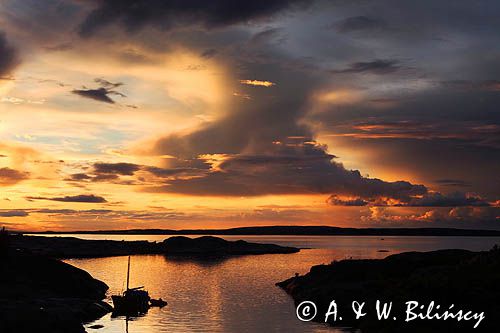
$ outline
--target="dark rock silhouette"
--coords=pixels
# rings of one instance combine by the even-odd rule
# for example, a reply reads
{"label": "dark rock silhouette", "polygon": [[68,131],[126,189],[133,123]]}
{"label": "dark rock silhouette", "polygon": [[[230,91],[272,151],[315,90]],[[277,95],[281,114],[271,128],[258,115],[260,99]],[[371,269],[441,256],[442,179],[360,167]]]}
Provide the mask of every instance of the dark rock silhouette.
{"label": "dark rock silhouette", "polygon": [[288,253],[294,253],[299,251],[299,249],[291,247],[287,247],[271,244],[250,243],[242,240],[234,241],[228,241],[218,237],[206,236],[195,238],[191,238],[180,236],[171,237],[163,241],[162,245],[164,252],[167,256],[172,255],[190,255],[188,256],[197,255],[205,256],[230,255],[267,254]]}
{"label": "dark rock silhouette", "polygon": [[77,258],[98,257],[117,256],[137,254],[149,254],[162,253],[162,250],[158,243],[145,241],[123,241],[101,240],[85,240],[73,237],[52,237],[34,236],[12,235],[10,238],[10,247],[21,249],[37,254],[57,258]]}
{"label": "dark rock silhouette", "polygon": [[19,251],[15,251],[11,250],[2,253],[0,257],[1,266],[0,283],[0,332],[5,333],[41,332],[62,333],[85,332],[81,323],[97,319],[110,311],[111,307],[102,301],[108,288],[106,284],[93,278],[86,272],[70,265],[56,260]]}
{"label": "dark rock silhouette", "polygon": [[[412,252],[393,255],[381,260],[344,260],[327,265],[313,266],[307,275],[294,277],[276,284],[291,295],[297,305],[304,301],[314,301],[318,308],[318,316],[313,320],[323,322],[330,302],[335,299],[344,319],[340,322],[327,321],[332,325],[359,328],[364,332],[495,332],[500,324],[500,250],[497,245],[492,251],[482,252],[473,252],[462,250],[445,250],[422,253]],[[417,301],[421,304],[427,304],[434,301],[447,309],[449,305],[455,304],[454,308],[480,312],[484,311],[486,317],[477,328],[473,330],[474,322],[447,320],[416,320],[406,323],[404,314],[406,301]],[[377,320],[375,308],[376,299],[385,302],[393,301],[393,309],[391,313],[397,314],[398,320]],[[366,308],[371,308],[366,317],[356,320],[351,309],[351,302],[356,300],[366,302]]]}

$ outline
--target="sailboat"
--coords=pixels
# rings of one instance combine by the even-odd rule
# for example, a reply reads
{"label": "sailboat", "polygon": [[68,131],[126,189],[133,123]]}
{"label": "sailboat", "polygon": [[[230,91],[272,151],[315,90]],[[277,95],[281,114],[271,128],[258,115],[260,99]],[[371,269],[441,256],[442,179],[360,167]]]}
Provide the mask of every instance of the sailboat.
{"label": "sailboat", "polygon": [[127,276],[126,285],[126,290],[120,295],[111,295],[114,307],[114,312],[120,314],[125,314],[129,315],[140,314],[146,313],[149,307],[149,303],[151,299],[148,293],[143,286],[132,288],[129,287],[130,275],[130,255],[128,258]]}

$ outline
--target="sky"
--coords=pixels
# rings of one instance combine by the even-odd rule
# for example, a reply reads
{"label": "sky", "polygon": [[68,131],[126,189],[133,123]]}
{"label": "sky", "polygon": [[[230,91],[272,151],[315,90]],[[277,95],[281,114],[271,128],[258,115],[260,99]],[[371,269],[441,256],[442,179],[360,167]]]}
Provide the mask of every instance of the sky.
{"label": "sky", "polygon": [[194,228],[223,228],[260,225],[324,225],[348,227],[436,227],[500,229],[500,26],[498,1],[414,1],[274,0],[243,2],[224,0],[203,1],[119,0],[1,0],[0,9],[0,226],[21,231],[60,231],[151,228],[185,229]]}

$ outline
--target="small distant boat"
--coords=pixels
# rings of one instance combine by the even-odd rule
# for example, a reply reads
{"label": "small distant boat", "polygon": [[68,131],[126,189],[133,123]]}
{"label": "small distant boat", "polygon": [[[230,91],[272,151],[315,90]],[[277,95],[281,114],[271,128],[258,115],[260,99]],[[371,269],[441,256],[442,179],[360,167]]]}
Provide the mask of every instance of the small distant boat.
{"label": "small distant boat", "polygon": [[125,291],[120,295],[115,295],[111,296],[113,302],[114,308],[114,313],[119,314],[133,315],[146,313],[149,307],[149,303],[151,299],[147,291],[143,290],[144,286],[132,288],[129,288],[130,270],[130,256],[128,257],[127,280],[127,287]]}

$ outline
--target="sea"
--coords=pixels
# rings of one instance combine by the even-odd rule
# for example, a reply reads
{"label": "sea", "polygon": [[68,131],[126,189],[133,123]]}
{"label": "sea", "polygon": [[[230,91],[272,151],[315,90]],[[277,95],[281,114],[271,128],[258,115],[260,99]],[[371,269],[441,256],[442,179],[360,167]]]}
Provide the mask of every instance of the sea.
{"label": "sea", "polygon": [[[271,243],[302,248],[299,253],[287,254],[252,255],[213,259],[172,258],[164,255],[135,255],[131,257],[130,287],[144,286],[154,298],[161,298],[169,302],[164,308],[151,308],[145,316],[129,318],[109,314],[98,320],[85,325],[88,332],[115,333],[200,332],[331,332],[346,332],[341,328],[334,328],[314,322],[303,322],[297,319],[293,299],[274,284],[297,274],[306,274],[313,265],[328,264],[335,260],[366,258],[381,258],[401,252],[446,249],[488,250],[500,242],[500,237],[437,237],[401,236],[218,236],[228,240],[243,240],[259,243]],[[127,256],[64,260],[68,263],[89,272],[92,276],[107,283],[109,288],[107,301],[111,303],[110,295],[122,292],[125,287],[127,264]],[[154,235],[66,235],[51,235],[51,237],[70,236],[86,239],[135,240],[162,241],[170,236]]]}

